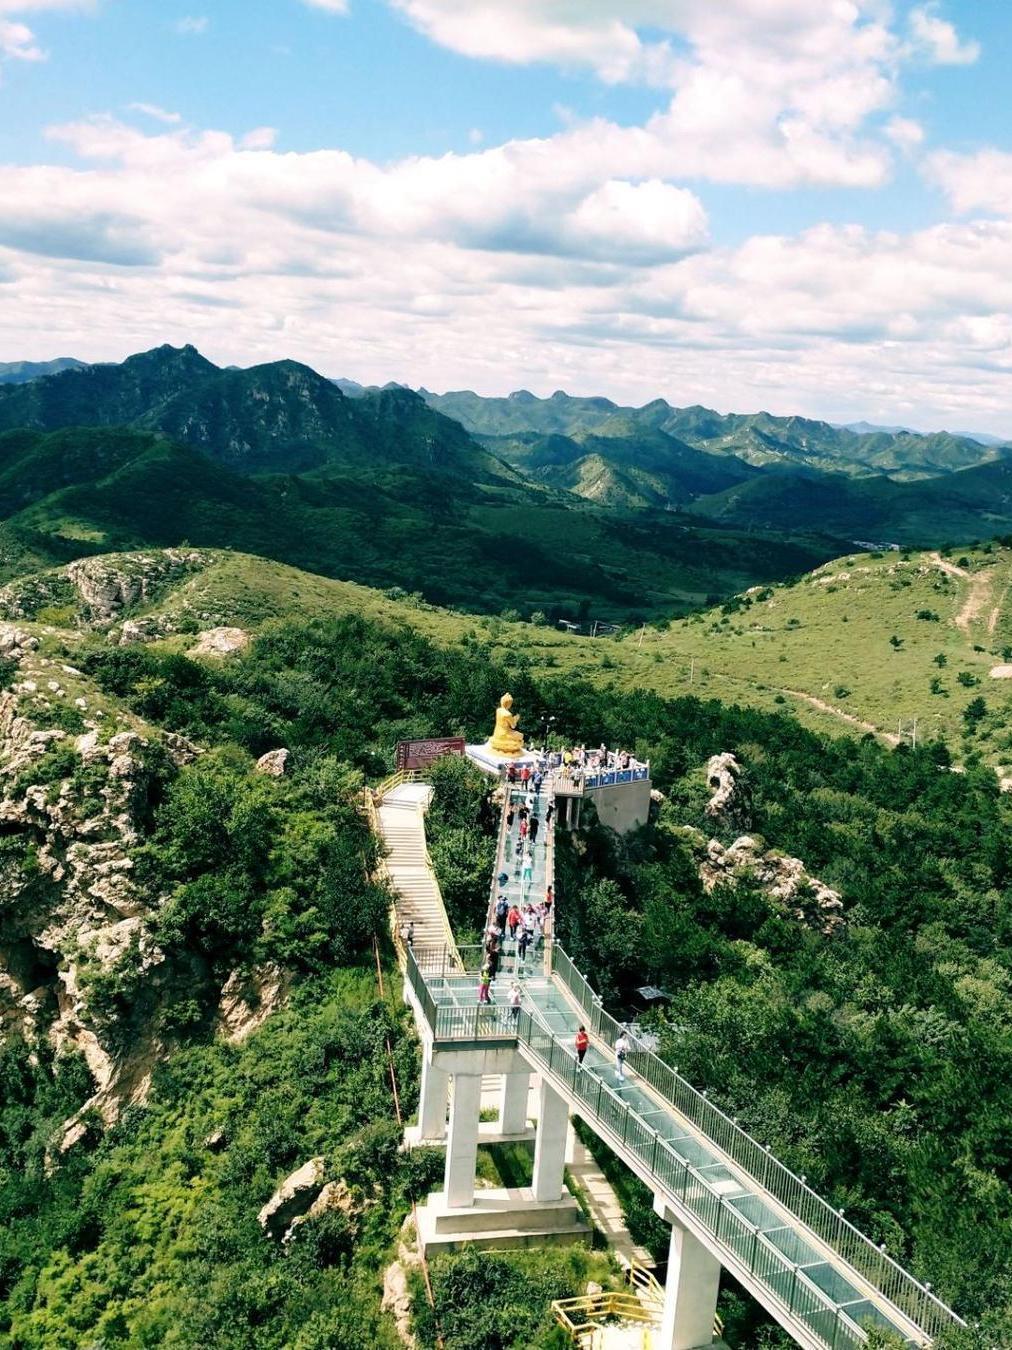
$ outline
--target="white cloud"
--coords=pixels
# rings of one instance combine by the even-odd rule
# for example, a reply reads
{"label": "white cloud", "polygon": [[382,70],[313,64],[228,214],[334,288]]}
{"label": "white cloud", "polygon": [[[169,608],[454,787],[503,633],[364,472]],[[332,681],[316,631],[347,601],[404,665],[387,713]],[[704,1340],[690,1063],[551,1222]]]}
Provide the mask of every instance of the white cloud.
{"label": "white cloud", "polygon": [[938,16],[937,5],[929,4],[912,10],[909,17],[910,32],[915,51],[933,63],[940,65],[967,65],[976,62],[980,54],[980,44],[974,40],[962,41],[952,23]]}
{"label": "white cloud", "polygon": [[43,11],[64,10],[89,10],[94,9],[96,0],[0,0],[0,14],[39,12]]}
{"label": "white cloud", "polygon": [[573,235],[576,251],[606,260],[617,259],[655,261],[690,252],[706,243],[708,227],[705,211],[693,193],[655,179],[636,184],[611,178],[583,199],[571,214],[567,224]]}
{"label": "white cloud", "polygon": [[22,23],[0,19],[0,59],[13,59],[32,62],[46,60],[46,54],[36,43],[32,30]]}
{"label": "white cloud", "polygon": [[468,133],[468,142],[473,146],[478,146],[484,141],[484,133],[480,128],[472,127]]}
{"label": "white cloud", "polygon": [[265,126],[251,130],[243,135],[240,142],[241,148],[247,150],[265,150],[273,148],[277,140],[278,133],[275,128]]}
{"label": "white cloud", "polygon": [[137,112],[165,125],[179,125],[182,121],[182,116],[177,112],[169,111],[150,103],[139,101],[128,104],[128,110]]}
{"label": "white cloud", "polygon": [[196,36],[204,34],[207,30],[209,25],[209,18],[205,16],[185,16],[176,22],[174,26],[176,33],[183,36]]}
{"label": "white cloud", "polygon": [[4,61],[17,60],[28,62],[40,62],[48,59],[48,53],[39,46],[31,28],[18,20],[3,17],[7,15],[24,15],[24,13],[57,10],[89,10],[94,8],[95,0],[0,0],[0,66]]}
{"label": "white cloud", "polygon": [[945,193],[954,209],[961,213],[980,210],[1012,217],[1012,154],[989,148],[967,155],[941,151],[929,156],[924,167],[925,176]]}
{"label": "white cloud", "polygon": [[706,218],[694,194],[658,178],[624,170],[604,136],[584,130],[459,156],[406,160],[384,167],[333,150],[305,154],[251,149],[223,133],[168,128],[149,135],[107,118],[60,128],[53,134],[82,159],[78,166],[0,166],[0,271],[13,274],[0,307],[0,345],[30,357],[62,348],[93,358],[117,357],[161,340],[194,341],[220,360],[256,361],[292,354],[329,373],[503,392],[507,380],[546,392],[560,386],[642,402],[661,393],[679,402],[897,421],[1006,430],[1012,395],[1012,222],[963,223],[907,234],[825,225],[796,236],[760,236],[733,248],[705,247]]}
{"label": "white cloud", "polygon": [[884,133],[890,141],[903,151],[911,152],[924,142],[924,128],[916,121],[905,117],[895,116],[888,121],[884,128]]}

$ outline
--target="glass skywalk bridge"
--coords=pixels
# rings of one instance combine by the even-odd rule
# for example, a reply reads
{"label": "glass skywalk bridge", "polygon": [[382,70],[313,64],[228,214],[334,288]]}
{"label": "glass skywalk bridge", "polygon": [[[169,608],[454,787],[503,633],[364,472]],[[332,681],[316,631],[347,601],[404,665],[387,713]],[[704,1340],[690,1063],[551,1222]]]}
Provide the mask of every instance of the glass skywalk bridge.
{"label": "glass skywalk bridge", "polygon": [[[512,1045],[711,1251],[788,1328],[800,1344],[832,1350],[863,1345],[871,1325],[893,1332],[909,1345],[925,1346],[944,1328],[963,1324],[951,1310],[872,1242],[653,1053],[636,1045],[625,1061],[626,1079],[619,1082],[610,1049],[622,1030],[560,947],[550,942],[518,972],[515,951],[507,942],[491,1005],[476,1003],[481,949],[462,949],[463,971],[447,950],[424,948],[408,953],[407,981],[437,1049]],[[573,1047],[575,1031],[582,1022],[593,1038],[583,1066],[578,1066]],[[515,1016],[504,997],[514,972],[521,975],[524,1002]]]}

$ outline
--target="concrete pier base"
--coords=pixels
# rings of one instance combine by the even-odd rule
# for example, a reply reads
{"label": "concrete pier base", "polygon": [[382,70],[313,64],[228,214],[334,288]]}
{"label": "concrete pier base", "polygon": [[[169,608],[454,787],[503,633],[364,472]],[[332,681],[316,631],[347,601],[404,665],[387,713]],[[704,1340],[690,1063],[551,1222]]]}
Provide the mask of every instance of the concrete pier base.
{"label": "concrete pier base", "polygon": [[448,1206],[444,1192],[434,1192],[418,1210],[419,1242],[425,1253],[456,1250],[466,1245],[483,1247],[510,1248],[574,1243],[589,1244],[592,1231],[575,1199],[567,1194],[556,1200],[544,1203],[536,1201],[530,1188],[497,1188],[477,1190],[472,1204],[465,1208]]}

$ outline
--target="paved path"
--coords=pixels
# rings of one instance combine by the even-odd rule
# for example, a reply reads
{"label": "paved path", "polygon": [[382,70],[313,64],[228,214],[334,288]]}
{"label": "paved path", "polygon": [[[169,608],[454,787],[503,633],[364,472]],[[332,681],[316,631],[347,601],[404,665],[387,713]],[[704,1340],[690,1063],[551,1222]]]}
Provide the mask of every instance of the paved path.
{"label": "paved path", "polygon": [[622,1266],[626,1268],[635,1263],[647,1269],[654,1269],[655,1260],[647,1249],[635,1243],[626,1225],[617,1194],[601,1170],[590,1151],[578,1138],[574,1137],[571,1143],[572,1160],[568,1165],[568,1170],[585,1194],[594,1226],[602,1233]]}

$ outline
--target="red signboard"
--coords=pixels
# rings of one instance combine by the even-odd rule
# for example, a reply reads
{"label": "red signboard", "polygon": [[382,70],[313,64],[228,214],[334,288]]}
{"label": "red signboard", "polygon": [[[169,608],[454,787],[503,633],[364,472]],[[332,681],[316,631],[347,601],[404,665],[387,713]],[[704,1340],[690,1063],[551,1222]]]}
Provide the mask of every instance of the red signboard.
{"label": "red signboard", "polygon": [[397,742],[396,765],[398,770],[420,769],[426,766],[443,755],[450,754],[464,755],[465,749],[465,740],[461,737],[446,737],[440,738],[411,740]]}

